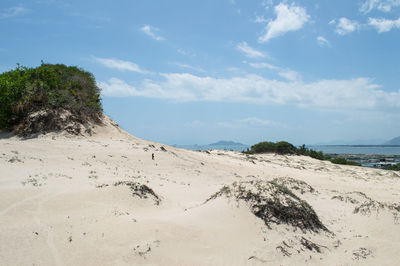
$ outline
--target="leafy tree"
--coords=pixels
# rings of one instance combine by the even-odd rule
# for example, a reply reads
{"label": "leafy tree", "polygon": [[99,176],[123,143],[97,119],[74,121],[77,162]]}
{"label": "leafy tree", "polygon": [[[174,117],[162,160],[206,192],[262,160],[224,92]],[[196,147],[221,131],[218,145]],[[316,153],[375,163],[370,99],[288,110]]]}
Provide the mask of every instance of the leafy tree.
{"label": "leafy tree", "polygon": [[61,64],[47,64],[42,62],[41,66],[34,68],[29,68],[18,65],[16,69],[0,74],[0,130],[11,130],[25,117],[33,112],[48,109],[57,109],[61,108],[67,110],[83,119],[93,119],[102,113],[102,109],[100,95],[100,91],[96,84],[94,76],[90,73],[83,70],[75,66],[68,66]]}

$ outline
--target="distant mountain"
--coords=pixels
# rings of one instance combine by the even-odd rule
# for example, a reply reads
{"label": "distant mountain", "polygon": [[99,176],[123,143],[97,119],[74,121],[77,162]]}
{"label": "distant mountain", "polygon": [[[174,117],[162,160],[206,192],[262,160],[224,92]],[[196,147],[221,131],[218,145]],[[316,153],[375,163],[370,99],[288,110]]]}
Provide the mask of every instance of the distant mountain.
{"label": "distant mountain", "polygon": [[388,145],[400,145],[400,136],[395,138],[394,138],[383,144]]}
{"label": "distant mountain", "polygon": [[209,144],[209,146],[248,146],[246,145],[241,143],[230,141],[226,141],[223,140],[219,141],[215,143]]}

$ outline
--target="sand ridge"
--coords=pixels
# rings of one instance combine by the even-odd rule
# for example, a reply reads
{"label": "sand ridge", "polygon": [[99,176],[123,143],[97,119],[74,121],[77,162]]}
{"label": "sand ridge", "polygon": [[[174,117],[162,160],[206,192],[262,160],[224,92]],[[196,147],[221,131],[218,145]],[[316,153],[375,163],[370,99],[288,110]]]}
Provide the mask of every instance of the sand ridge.
{"label": "sand ridge", "polygon": [[[93,129],[93,136],[70,136],[66,134],[48,134],[24,140],[14,137],[0,139],[0,265],[306,265],[393,265],[400,260],[400,225],[398,219],[400,211],[400,174],[396,172],[333,164],[302,156],[284,156],[271,154],[249,155],[228,151],[195,152],[176,148],[135,138],[117,127],[115,123],[107,118],[105,124]],[[309,230],[284,221],[267,224],[252,212],[252,206],[244,197],[221,196],[208,199],[223,188],[248,182],[274,182],[289,189],[298,201],[308,203],[327,230]],[[155,161],[150,157],[155,153]]]}

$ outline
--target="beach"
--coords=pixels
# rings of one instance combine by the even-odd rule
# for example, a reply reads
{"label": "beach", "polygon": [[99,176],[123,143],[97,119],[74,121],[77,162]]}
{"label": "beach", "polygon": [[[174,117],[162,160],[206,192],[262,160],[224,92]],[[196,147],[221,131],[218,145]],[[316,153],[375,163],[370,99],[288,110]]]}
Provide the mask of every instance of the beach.
{"label": "beach", "polygon": [[[400,260],[400,201],[400,172],[352,166],[337,165],[303,156],[290,156],[271,154],[249,155],[232,151],[190,151],[140,139],[128,134],[108,119],[104,125],[93,129],[93,136],[72,136],[68,134],[51,133],[33,138],[3,137],[0,141],[0,265],[7,265],[396,265]],[[311,221],[297,220],[291,211],[301,211],[304,206],[314,217]],[[272,210],[285,211],[285,216]]]}

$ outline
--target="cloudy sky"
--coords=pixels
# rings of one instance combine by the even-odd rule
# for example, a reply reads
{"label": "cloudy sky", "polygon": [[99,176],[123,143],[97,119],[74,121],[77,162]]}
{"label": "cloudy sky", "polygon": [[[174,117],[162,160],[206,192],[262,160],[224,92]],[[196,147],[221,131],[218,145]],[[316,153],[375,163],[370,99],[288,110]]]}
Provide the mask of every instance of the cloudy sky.
{"label": "cloudy sky", "polygon": [[0,0],[0,72],[15,68],[16,63],[31,67],[39,66],[41,61],[79,66],[93,73],[102,91],[105,113],[115,120],[126,130],[135,136],[168,144],[206,144],[222,139],[251,144],[264,140],[287,140],[296,144],[326,142],[337,140],[349,141],[359,139],[389,139],[400,135],[400,0],[314,0],[292,1],[260,0],[173,0],[91,1],[31,0],[27,1]]}

